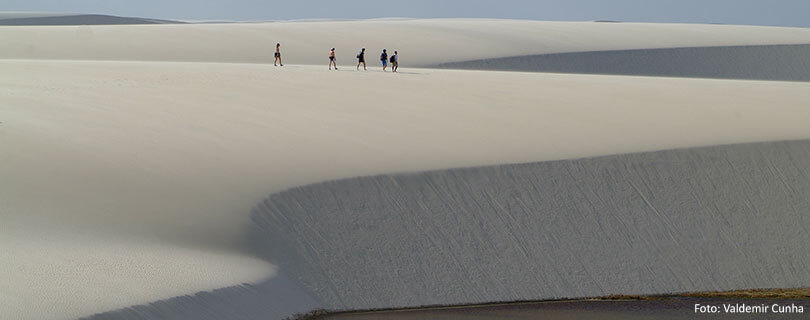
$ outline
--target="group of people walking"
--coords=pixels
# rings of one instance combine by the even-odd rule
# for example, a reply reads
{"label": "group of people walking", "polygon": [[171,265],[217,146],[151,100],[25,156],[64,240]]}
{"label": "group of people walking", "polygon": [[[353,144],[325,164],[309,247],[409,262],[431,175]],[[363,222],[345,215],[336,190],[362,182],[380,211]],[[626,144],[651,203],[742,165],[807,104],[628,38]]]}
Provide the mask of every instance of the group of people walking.
{"label": "group of people walking", "polygon": [[[383,49],[380,58],[384,72],[387,71],[388,65],[390,61],[392,72],[397,72],[398,68],[398,52],[394,50],[394,54],[389,56],[387,49]],[[335,48],[331,48],[329,52],[329,69],[330,71],[334,65],[334,70],[338,70]],[[358,60],[357,69],[358,71],[361,64],[366,71],[367,67],[365,58],[366,48],[362,48],[356,57]],[[277,42],[274,55],[274,66],[283,66],[280,49],[281,45]]]}
{"label": "group of people walking", "polygon": [[[398,52],[394,50],[394,54],[389,57],[387,49],[383,49],[380,58],[383,68],[383,72],[387,71],[388,63],[391,62],[391,69],[393,72],[397,72],[398,66]],[[366,71],[367,69],[365,55],[366,49],[363,47],[356,57],[358,59],[357,70],[359,70],[361,63]],[[330,52],[330,60],[334,60],[334,53],[335,47]],[[337,70],[337,66],[335,63],[335,70]],[[331,71],[331,64],[330,69]]]}

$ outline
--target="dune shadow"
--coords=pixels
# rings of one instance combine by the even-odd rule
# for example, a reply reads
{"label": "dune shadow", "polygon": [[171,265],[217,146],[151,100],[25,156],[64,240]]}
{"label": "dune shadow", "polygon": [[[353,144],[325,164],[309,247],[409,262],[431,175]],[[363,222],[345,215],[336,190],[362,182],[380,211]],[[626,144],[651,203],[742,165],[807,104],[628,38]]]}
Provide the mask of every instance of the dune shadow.
{"label": "dune shadow", "polygon": [[604,51],[560,53],[510,57],[438,64],[437,68],[512,71],[594,74],[652,76],[734,79],[803,81],[810,81],[810,43],[796,45],[772,45],[649,49]]}

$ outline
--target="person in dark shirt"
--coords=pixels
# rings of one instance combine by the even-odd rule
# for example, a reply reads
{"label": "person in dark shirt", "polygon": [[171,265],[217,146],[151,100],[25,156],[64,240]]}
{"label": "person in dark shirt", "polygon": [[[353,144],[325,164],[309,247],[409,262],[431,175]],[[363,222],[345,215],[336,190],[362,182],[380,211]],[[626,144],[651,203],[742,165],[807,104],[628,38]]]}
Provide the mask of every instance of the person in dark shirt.
{"label": "person in dark shirt", "polygon": [[366,66],[365,57],[365,53],[366,49],[364,48],[363,47],[357,56],[358,60],[357,70],[359,71],[359,66],[362,64],[364,68],[364,70],[367,70]]}
{"label": "person in dark shirt", "polygon": [[396,51],[394,51],[394,55],[392,55],[390,59],[392,70],[393,72],[397,72],[398,66],[398,52]]}
{"label": "person in dark shirt", "polygon": [[274,55],[274,66],[277,66],[277,64],[283,65],[281,57],[280,48],[280,43],[277,43]]}
{"label": "person in dark shirt", "polygon": [[385,72],[387,67],[388,61],[388,57],[387,50],[385,49],[383,49],[380,59],[382,63],[383,67],[383,71]]}
{"label": "person in dark shirt", "polygon": [[336,71],[338,68],[336,62],[335,48],[331,48],[330,52],[329,53],[329,70],[332,70],[332,65],[334,65]]}

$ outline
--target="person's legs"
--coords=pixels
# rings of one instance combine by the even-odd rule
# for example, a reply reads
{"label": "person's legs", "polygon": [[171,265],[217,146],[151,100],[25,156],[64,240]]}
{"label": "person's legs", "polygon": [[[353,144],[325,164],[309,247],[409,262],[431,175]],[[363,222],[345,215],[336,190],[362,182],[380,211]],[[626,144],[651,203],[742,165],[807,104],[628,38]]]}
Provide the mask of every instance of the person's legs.
{"label": "person's legs", "polygon": [[364,71],[367,71],[367,66],[365,61],[363,61]]}
{"label": "person's legs", "polygon": [[385,73],[387,66],[387,61],[383,60],[382,61],[383,66],[383,70]]}

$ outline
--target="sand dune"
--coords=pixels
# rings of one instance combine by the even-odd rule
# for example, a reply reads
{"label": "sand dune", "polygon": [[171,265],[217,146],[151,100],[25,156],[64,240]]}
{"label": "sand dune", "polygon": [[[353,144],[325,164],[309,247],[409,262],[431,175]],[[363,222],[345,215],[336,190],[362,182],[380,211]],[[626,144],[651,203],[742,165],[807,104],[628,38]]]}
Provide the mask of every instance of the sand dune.
{"label": "sand dune", "polygon": [[166,20],[127,17],[93,14],[39,14],[35,13],[25,14],[12,14],[0,15],[0,26],[49,26],[88,25],[126,25],[149,24],[183,23],[182,22]]}
{"label": "sand dune", "polygon": [[[292,22],[241,24],[105,26],[0,26],[0,148],[3,152],[0,164],[0,251],[15,253],[0,259],[0,270],[12,270],[13,276],[0,279],[0,319],[66,319],[168,299],[140,310],[149,314],[154,307],[171,313],[200,304],[225,308],[253,305],[257,311],[277,310],[276,316],[317,306],[340,305],[332,293],[311,294],[319,284],[300,280],[327,274],[293,275],[260,260],[249,239],[251,209],[269,194],[323,181],[373,175],[556,160],[690,147],[777,140],[810,139],[809,83],[469,71],[407,68],[403,73],[355,72],[350,66],[334,73],[319,65],[332,41],[341,47],[338,60],[343,67],[358,47],[400,49],[409,66],[565,52],[707,46],[799,44],[809,38],[807,29],[727,26],[573,23],[463,19],[459,20],[395,20]],[[283,41],[287,67],[224,62],[267,62],[274,42]],[[281,293],[294,291],[302,299],[283,301]]]}
{"label": "sand dune", "polygon": [[258,225],[255,237],[275,264],[310,286],[311,293],[331,309],[362,309],[604,296],[617,293],[644,294],[727,290],[735,288],[810,287],[810,278],[804,266],[810,265],[810,236],[807,232],[810,184],[810,141],[803,141],[701,148],[573,160],[350,179],[297,188],[271,196],[256,208],[254,218]]}
{"label": "sand dune", "polygon": [[[805,160],[810,154],[810,140],[789,142],[744,144],[570,160],[348,179],[302,187],[272,195],[254,209],[253,218],[257,225],[251,234],[258,251],[305,287],[303,301],[319,301],[318,307],[335,310],[409,307],[604,296],[614,294],[655,294],[766,287],[802,287],[810,285],[804,266],[810,263],[805,209],[809,207],[810,167]],[[231,319],[279,318],[290,314],[289,309],[269,305],[265,296],[277,294],[279,286],[265,285],[230,288],[193,297],[186,297],[133,307],[142,314],[161,319],[206,319],[217,313],[204,306],[213,301]],[[88,319],[140,319],[130,309],[96,315]]]}
{"label": "sand dune", "polygon": [[[810,64],[806,58],[810,52],[810,29],[719,25],[526,21],[471,19],[379,19],[358,21],[311,21],[217,24],[50,27],[22,28],[0,28],[0,58],[28,59],[124,60],[267,63],[271,61],[275,42],[283,43],[283,56],[288,64],[324,64],[327,48],[338,47],[338,62],[352,65],[356,53],[362,47],[370,48],[368,61],[373,65],[380,64],[375,58],[382,47],[400,51],[403,64],[410,67],[428,67],[495,70],[695,77],[806,81],[810,79]],[[35,19],[63,25],[65,19],[86,19],[79,16],[0,19],[0,23]]]}
{"label": "sand dune", "polygon": [[148,304],[132,306],[124,309],[95,314],[81,319],[87,320],[126,319],[176,319],[219,320],[224,318],[238,320],[254,319],[260,320],[285,318],[297,313],[302,313],[321,308],[323,304],[314,300],[307,291],[302,290],[299,282],[287,279],[285,275],[281,274],[256,284],[245,284],[204,292],[180,296],[169,299],[152,302]]}
{"label": "sand dune", "polygon": [[[50,234],[50,240],[70,247],[73,234],[84,234],[135,248],[143,238],[156,246],[204,259],[206,252],[227,252],[220,265],[244,265],[251,208],[269,193],[326,180],[387,173],[550,160],[716,144],[810,138],[806,101],[810,101],[809,84],[803,83],[458,71],[417,69],[398,75],[380,72],[328,71],[321,67],[290,67],[281,70],[249,64],[106,62],[0,61],[4,73],[0,77],[0,146],[5,160],[0,163],[3,234]],[[47,296],[48,310],[36,306],[0,307],[6,317],[25,319],[63,319],[153,301],[216,288],[205,276],[185,278],[181,285],[157,276],[138,280],[150,287],[151,298],[131,295],[125,283],[108,282],[96,276],[104,266],[79,268],[85,260],[50,260],[46,253],[31,260],[4,260],[3,270],[18,270],[21,263],[41,267],[37,277],[19,277],[3,286],[3,295],[22,295],[24,301],[44,301],[33,297]],[[250,282],[267,270],[233,273],[226,268],[199,266],[184,272],[202,275],[219,274],[218,281],[236,284]],[[158,270],[186,269],[184,261],[160,254],[161,250],[140,250],[139,257]],[[2,241],[3,252],[23,250],[13,241]],[[116,261],[101,251],[95,260]],[[421,94],[403,96],[402,90]],[[88,295],[74,295],[79,288]],[[63,285],[51,286],[57,278]]]}
{"label": "sand dune", "polygon": [[[110,308],[129,306],[138,300],[142,303],[153,301],[158,297],[166,298],[188,294],[190,289],[207,290],[230,286],[236,283],[256,283],[275,276],[275,267],[267,262],[245,253],[189,246],[157,240],[147,236],[111,236],[96,228],[73,229],[55,227],[56,222],[49,215],[62,215],[65,220],[81,218],[73,215],[69,204],[63,210],[45,213],[37,212],[26,207],[4,207],[0,211],[4,224],[0,229],[0,249],[4,253],[0,258],[0,267],[5,273],[0,279],[0,319],[72,319]],[[13,221],[25,214],[41,214],[37,223]],[[5,192],[8,185],[6,181],[1,189]]]}
{"label": "sand dune", "polygon": [[760,46],[699,47],[687,48],[646,49],[549,54],[489,59],[439,64],[439,68],[549,72],[657,76],[744,79],[810,81],[810,45],[764,45]]}
{"label": "sand dune", "polygon": [[2,11],[0,14],[0,20],[10,19],[27,18],[50,17],[57,17],[61,16],[76,15],[71,13],[49,12],[23,11]]}
{"label": "sand dune", "polygon": [[403,64],[413,67],[426,67],[451,62],[558,53],[689,47],[748,46],[793,44],[810,44],[810,29],[748,26],[633,23],[560,22],[472,19],[389,19],[356,21],[317,21],[226,24],[142,25],[138,26],[16,27],[0,28],[0,58],[23,59],[130,60],[169,61],[241,62],[260,63],[272,62],[273,47],[278,41],[284,45],[284,56],[289,64],[324,64],[329,47],[337,47],[339,63],[350,64],[361,47],[367,47],[373,56],[383,48],[401,51]]}

